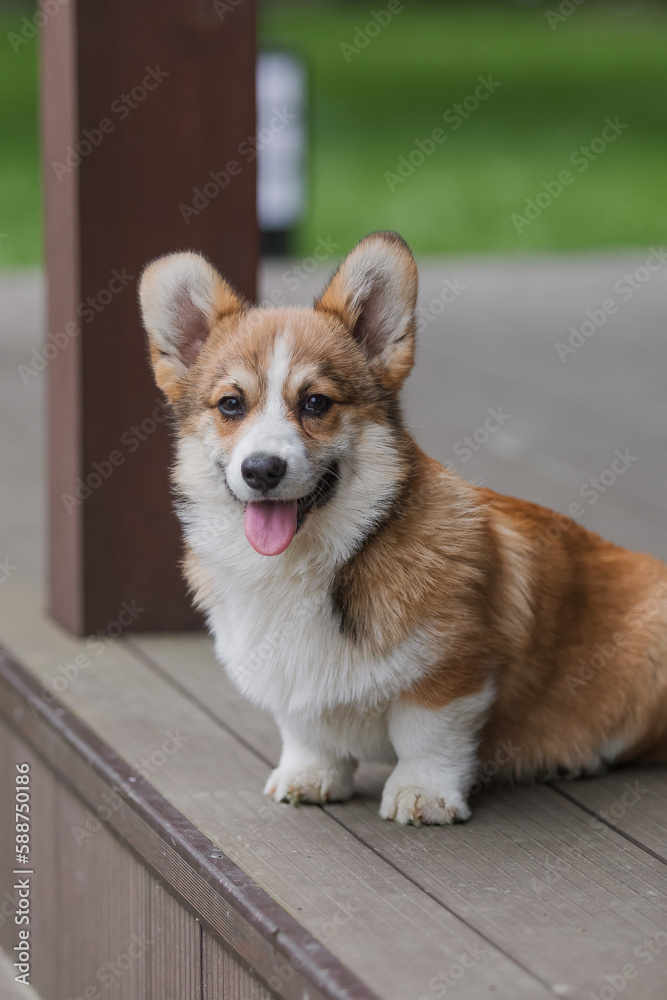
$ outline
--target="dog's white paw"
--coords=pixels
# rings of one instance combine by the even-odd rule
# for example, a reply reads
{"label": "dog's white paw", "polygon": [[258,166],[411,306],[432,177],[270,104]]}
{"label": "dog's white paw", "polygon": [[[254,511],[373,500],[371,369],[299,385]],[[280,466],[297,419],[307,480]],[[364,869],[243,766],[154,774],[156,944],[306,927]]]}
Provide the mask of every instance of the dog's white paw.
{"label": "dog's white paw", "polygon": [[346,764],[323,768],[305,767],[301,769],[279,767],[272,772],[265,786],[264,793],[278,802],[286,801],[296,805],[302,802],[311,803],[322,803],[348,800],[352,794],[354,766]]}
{"label": "dog's white paw", "polygon": [[423,786],[402,784],[398,781],[394,782],[390,778],[384,788],[380,810],[381,818],[395,821],[404,825],[445,825],[468,820],[472,812],[463,798],[457,795],[444,796],[437,790]]}

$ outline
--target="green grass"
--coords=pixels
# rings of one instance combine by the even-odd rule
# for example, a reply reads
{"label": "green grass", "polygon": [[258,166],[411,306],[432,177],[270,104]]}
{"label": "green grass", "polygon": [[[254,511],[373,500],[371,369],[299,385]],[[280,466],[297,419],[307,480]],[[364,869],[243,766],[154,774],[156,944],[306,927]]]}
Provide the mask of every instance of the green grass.
{"label": "green grass", "polygon": [[39,48],[39,39],[32,39],[15,52],[7,36],[12,32],[18,33],[22,28],[21,18],[32,13],[28,6],[11,11],[3,10],[0,14],[0,266],[33,265],[40,262],[42,257],[42,199],[39,157],[37,94],[37,72]]}
{"label": "green grass", "polygon": [[[544,14],[560,0],[534,8],[410,3],[361,51],[346,62],[340,44],[353,42],[355,26],[364,26],[371,9],[384,10],[385,2],[328,6],[272,2],[263,7],[262,34],[266,41],[285,45],[304,55],[311,77],[311,211],[299,234],[298,251],[308,254],[319,235],[331,236],[345,247],[372,229],[389,228],[400,231],[418,252],[518,252],[651,244],[667,239],[667,9],[643,5],[601,5],[589,0],[553,31]],[[510,217],[569,164],[571,152],[599,135],[607,116],[618,117],[630,126],[583,174],[573,170],[576,180],[540,217],[517,234]],[[473,92],[479,75],[491,75],[503,85],[404,182],[391,192],[384,174],[442,123],[443,111]]]}
{"label": "green grass", "polygon": [[[385,10],[387,0],[324,5],[271,0],[262,7],[262,38],[301,51],[309,65],[311,86],[310,212],[299,233],[297,251],[308,255],[319,236],[330,236],[345,248],[372,229],[391,228],[400,231],[418,252],[517,252],[639,245],[667,241],[667,7],[632,3],[609,5],[587,0],[554,31],[547,24],[545,9],[557,9],[560,0],[531,7],[461,5],[413,0],[347,64],[339,44],[353,42],[355,26],[364,26],[371,10]],[[36,264],[41,260],[41,193],[37,115],[38,38],[13,52],[7,36],[20,28],[29,6],[0,14],[0,265]],[[607,116],[620,118],[630,126],[584,173],[575,172],[575,182],[519,236],[510,217],[569,164],[570,153],[599,135]],[[442,124],[443,111],[473,92],[479,74],[501,81],[501,87],[393,193],[384,176],[423,139]]]}

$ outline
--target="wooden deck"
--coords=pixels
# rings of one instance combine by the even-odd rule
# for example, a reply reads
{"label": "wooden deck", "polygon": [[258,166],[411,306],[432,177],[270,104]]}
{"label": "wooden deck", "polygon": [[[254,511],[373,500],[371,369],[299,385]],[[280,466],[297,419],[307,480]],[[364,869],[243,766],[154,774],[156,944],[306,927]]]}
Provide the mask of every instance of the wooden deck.
{"label": "wooden deck", "polygon": [[[38,275],[0,278],[0,560],[5,568],[0,587],[0,696],[3,804],[16,759],[34,761],[35,947],[33,982],[44,1000],[79,998],[90,987],[121,1000],[265,1000],[270,996],[412,1000],[568,997],[578,1000],[663,1000],[667,993],[667,770],[622,770],[592,781],[481,791],[471,823],[447,829],[400,828],[377,818],[383,768],[361,767],[356,797],[347,804],[295,809],[271,803],[260,794],[268,770],[277,760],[279,743],[274,722],[240,698],[215,662],[206,635],[124,637],[95,646],[69,637],[43,615],[43,373],[23,384],[17,372],[39,342],[41,307]],[[420,302],[428,312],[407,396],[409,420],[425,449],[472,480],[564,510],[575,501],[585,509],[582,523],[621,543],[667,557],[667,470],[665,463],[667,340],[664,330],[667,266],[623,302],[613,283],[642,265],[647,254],[626,257],[545,259],[533,262],[449,261],[424,267]],[[563,364],[555,348],[610,296],[619,301],[619,310]],[[99,967],[121,954],[134,933],[146,935],[147,947],[108,989],[99,983]],[[306,279],[294,295],[282,280],[287,264],[267,267],[263,285],[303,303],[323,279]],[[618,452],[629,454],[627,472],[594,485]],[[13,860],[2,848],[0,894],[9,890]],[[13,816],[2,808],[0,845],[9,844]],[[489,409],[503,424],[480,446]],[[463,291],[441,309],[445,278]],[[0,922],[0,945],[11,950],[14,926]],[[109,789],[117,791],[119,806],[100,812]]]}

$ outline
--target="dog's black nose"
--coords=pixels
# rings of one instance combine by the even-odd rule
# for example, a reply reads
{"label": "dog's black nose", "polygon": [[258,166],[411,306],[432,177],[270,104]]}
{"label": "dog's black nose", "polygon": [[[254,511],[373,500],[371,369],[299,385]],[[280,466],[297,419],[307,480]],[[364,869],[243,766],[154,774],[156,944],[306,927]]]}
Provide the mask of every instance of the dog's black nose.
{"label": "dog's black nose", "polygon": [[251,488],[265,493],[279,483],[284,476],[287,468],[286,462],[279,457],[261,454],[257,454],[248,457],[242,462],[241,471],[244,480]]}

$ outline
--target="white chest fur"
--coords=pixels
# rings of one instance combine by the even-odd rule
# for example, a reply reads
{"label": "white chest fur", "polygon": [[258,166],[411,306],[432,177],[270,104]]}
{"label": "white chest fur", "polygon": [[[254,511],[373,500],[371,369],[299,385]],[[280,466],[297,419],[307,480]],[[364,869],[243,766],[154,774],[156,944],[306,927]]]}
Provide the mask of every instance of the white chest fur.
{"label": "white chest fur", "polygon": [[333,606],[330,589],[331,577],[321,568],[295,558],[286,559],[278,566],[265,567],[266,558],[249,552],[242,567],[236,565],[222,587],[221,600],[211,610],[209,619],[216,641],[216,653],[241,691],[252,700],[277,714],[302,714],[313,717],[340,709],[352,709],[362,713],[378,711],[401,691],[410,687],[433,660],[425,643],[416,635],[382,656],[368,654],[351,638],[341,631]]}
{"label": "white chest fur", "polygon": [[[215,636],[216,654],[240,690],[254,702],[280,716],[301,714],[312,719],[339,712],[378,716],[396,695],[412,686],[436,660],[437,653],[419,632],[383,655],[372,655],[341,630],[332,602],[331,585],[341,552],[327,549],[321,540],[300,532],[288,550],[279,557],[265,557],[254,552],[243,535],[243,512],[234,502],[229,509],[204,512],[201,507],[184,518],[187,540],[212,586],[213,596],[208,602],[208,622]],[[319,512],[322,534],[339,538],[326,529],[324,512]]]}

